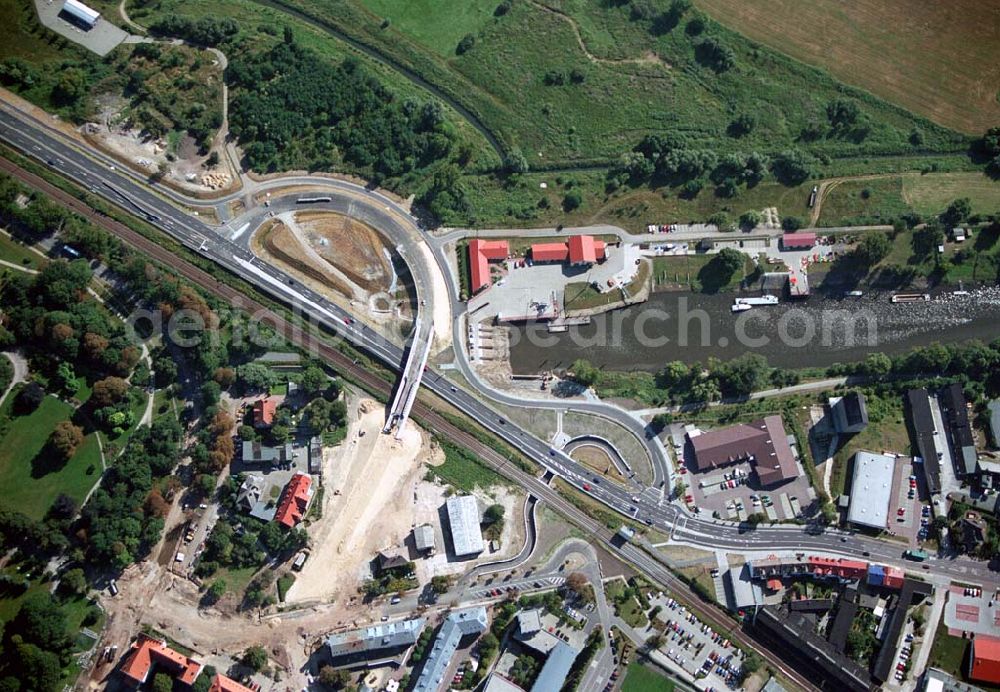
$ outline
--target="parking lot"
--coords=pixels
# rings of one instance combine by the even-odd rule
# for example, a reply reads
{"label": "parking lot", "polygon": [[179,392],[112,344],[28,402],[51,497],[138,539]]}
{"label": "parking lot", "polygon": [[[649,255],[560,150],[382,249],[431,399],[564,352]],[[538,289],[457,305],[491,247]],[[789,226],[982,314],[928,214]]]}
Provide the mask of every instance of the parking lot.
{"label": "parking lot", "polygon": [[651,603],[662,608],[653,621],[647,634],[653,634],[653,628],[662,632],[665,642],[659,650],[672,664],[681,668],[694,677],[703,680],[697,687],[708,689],[738,688],[743,655],[723,634],[715,632],[709,625],[703,623],[683,606],[667,596],[659,595],[650,598]]}
{"label": "parking lot", "polygon": [[927,497],[923,476],[909,458],[901,458],[895,467],[889,506],[888,530],[891,534],[905,537],[913,545],[927,536],[927,528],[932,520],[929,506],[921,501],[920,497]]}
{"label": "parking lot", "polygon": [[688,487],[685,498],[688,504],[698,508],[699,512],[717,513],[721,519],[732,521],[745,521],[751,514],[760,513],[767,517],[768,521],[774,522],[798,518],[813,502],[813,492],[805,475],[801,474],[795,479],[776,488],[765,489],[760,486],[758,480],[749,463],[745,462],[701,473],[692,473],[684,466],[680,476]]}

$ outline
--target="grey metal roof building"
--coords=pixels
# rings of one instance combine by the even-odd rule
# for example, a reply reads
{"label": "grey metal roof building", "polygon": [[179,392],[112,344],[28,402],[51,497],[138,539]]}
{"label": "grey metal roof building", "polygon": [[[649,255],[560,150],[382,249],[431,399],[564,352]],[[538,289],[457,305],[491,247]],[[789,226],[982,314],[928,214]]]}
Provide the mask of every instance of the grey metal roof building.
{"label": "grey metal roof building", "polygon": [[84,26],[91,28],[96,24],[100,16],[100,13],[85,5],[77,0],[65,0],[62,11]]}
{"label": "grey metal roof building", "polygon": [[326,646],[335,666],[341,667],[363,665],[369,666],[385,664],[415,644],[425,624],[423,617],[409,620],[381,624],[328,636]]}
{"label": "grey metal roof building", "polygon": [[451,612],[442,625],[425,660],[422,671],[411,692],[437,692],[444,681],[444,676],[461,641],[469,636],[482,634],[488,627],[488,617],[484,606]]}
{"label": "grey metal roof building", "polygon": [[935,494],[941,492],[939,458],[936,444],[934,439],[936,430],[930,407],[929,396],[926,389],[914,389],[907,392],[907,400],[909,411],[909,421],[913,444],[922,460],[925,477],[929,492]]}
{"label": "grey metal roof building", "polygon": [[413,529],[414,541],[416,549],[421,552],[435,549],[435,545],[434,530],[432,526],[428,524],[424,524]]}
{"label": "grey metal roof building", "polygon": [[854,466],[847,519],[852,523],[880,529],[887,528],[893,478],[895,472],[896,458],[886,455],[861,450],[854,455]]}
{"label": "grey metal roof building", "polygon": [[989,403],[987,407],[989,411],[989,422],[992,439],[993,448],[1000,448],[1000,400],[994,400]]}
{"label": "grey metal roof building", "polygon": [[563,686],[576,658],[579,653],[577,649],[561,641],[550,652],[532,687],[530,692],[549,692],[553,690],[560,690]]}
{"label": "grey metal roof building", "polygon": [[749,564],[746,563],[738,567],[732,567],[724,574],[724,585],[727,599],[730,610],[735,611],[743,609],[756,609],[764,604],[763,592],[759,584],[753,581]]}
{"label": "grey metal roof building", "polygon": [[457,557],[475,554],[482,552],[485,547],[480,527],[480,517],[478,503],[474,495],[451,497],[447,502],[447,508],[454,552]]}
{"label": "grey metal roof building", "polygon": [[947,424],[953,447],[957,454],[957,460],[959,464],[959,472],[968,475],[975,473],[977,468],[977,454],[974,437],[968,414],[968,404],[962,386],[958,383],[953,383],[943,388],[940,397],[940,401],[947,416]]}

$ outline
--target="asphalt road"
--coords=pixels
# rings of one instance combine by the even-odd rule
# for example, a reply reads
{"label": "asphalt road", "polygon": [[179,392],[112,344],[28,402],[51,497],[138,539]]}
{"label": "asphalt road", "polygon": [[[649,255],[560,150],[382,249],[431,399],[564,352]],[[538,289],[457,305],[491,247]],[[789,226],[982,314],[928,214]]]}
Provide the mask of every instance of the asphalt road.
{"label": "asphalt road", "polygon": [[[589,487],[589,495],[624,515],[671,534],[673,539],[708,549],[818,551],[884,562],[913,570],[917,566],[901,558],[903,549],[899,544],[817,526],[786,525],[764,526],[749,531],[739,525],[695,516],[665,501],[662,482],[669,479],[669,465],[665,458],[653,465],[659,480],[638,494],[611,482],[595,483],[595,476],[581,464],[505,419],[477,396],[453,385],[438,372],[430,371],[423,376],[423,384],[535,462],[579,488]],[[142,217],[197,252],[247,280],[400,371],[405,351],[366,326],[357,323],[348,312],[253,255],[248,249],[222,237],[211,228],[178,209],[133,176],[95,161],[18,113],[0,107],[0,138],[89,188],[94,193]],[[413,240],[417,227],[405,228],[400,211],[394,211],[388,199],[339,180],[337,186],[354,188],[347,207],[330,204],[372,224],[402,246]],[[924,573],[979,583],[985,588],[1000,588],[1000,577],[983,563],[962,557],[949,560],[932,559]],[[569,408],[609,416],[648,442],[650,438],[635,418],[622,409],[598,402],[573,402]],[[470,367],[466,377],[485,395],[507,405],[551,407],[551,402],[526,400],[497,393],[481,383]],[[415,280],[430,282],[420,262],[410,262]],[[457,283],[450,281],[452,300],[457,301]],[[646,443],[652,452],[658,445]]]}

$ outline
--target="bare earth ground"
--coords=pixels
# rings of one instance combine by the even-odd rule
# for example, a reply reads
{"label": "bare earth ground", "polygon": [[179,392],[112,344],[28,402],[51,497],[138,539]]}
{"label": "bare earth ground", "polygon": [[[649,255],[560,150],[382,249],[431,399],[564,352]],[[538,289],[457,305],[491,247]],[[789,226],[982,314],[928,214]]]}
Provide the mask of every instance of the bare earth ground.
{"label": "bare earth ground", "polygon": [[620,482],[625,480],[612,462],[607,452],[597,447],[591,446],[585,446],[575,449],[570,456],[598,473]]}
{"label": "bare earth ground", "polygon": [[829,70],[836,78],[860,87],[948,127],[977,135],[1000,121],[1000,4],[994,0],[950,0],[941,3],[924,0],[807,0],[755,0],[696,0],[696,5],[727,26],[791,56]]}
{"label": "bare earth ground", "polygon": [[364,290],[352,282],[350,278],[320,256],[314,249],[306,247],[289,227],[295,223],[290,212],[261,226],[251,239],[251,249],[254,254],[282,268],[301,282],[342,307],[350,310],[360,319],[390,339],[398,340],[399,335],[409,332],[409,300],[396,301],[391,311],[373,309]]}
{"label": "bare earth ground", "polygon": [[361,402],[356,419],[351,422],[346,440],[340,447],[325,453],[323,518],[310,530],[314,551],[287,596],[288,602],[356,595],[359,582],[367,576],[369,562],[380,549],[392,554],[412,527],[413,488],[422,477],[421,463],[430,451],[423,432],[411,422],[405,427],[402,441],[380,433],[385,414],[382,407],[368,398]]}
{"label": "bare earth ground", "polygon": [[507,520],[501,538],[501,548],[495,553],[484,552],[477,560],[449,561],[441,524],[440,510],[447,500],[446,486],[426,479],[425,463],[436,465],[444,461],[443,453],[415,423],[408,422],[402,441],[380,433],[385,410],[373,401],[351,399],[352,417],[345,442],[325,455],[323,517],[310,528],[313,552],[287,596],[286,601],[296,603],[334,600],[347,605],[356,595],[361,581],[370,576],[369,564],[378,551],[412,557],[405,542],[414,526],[427,523],[434,527],[438,551],[432,557],[416,559],[416,575],[421,584],[436,575],[461,573],[481,562],[503,559],[518,553],[524,544],[523,516],[524,494],[504,488],[478,489],[476,494],[484,505],[496,502],[505,506]]}
{"label": "bare earth ground", "polygon": [[372,228],[346,216],[324,212],[298,212],[294,217],[298,228],[310,247],[323,259],[343,272],[367,294],[390,291],[393,270],[385,253],[389,248],[383,237]]}

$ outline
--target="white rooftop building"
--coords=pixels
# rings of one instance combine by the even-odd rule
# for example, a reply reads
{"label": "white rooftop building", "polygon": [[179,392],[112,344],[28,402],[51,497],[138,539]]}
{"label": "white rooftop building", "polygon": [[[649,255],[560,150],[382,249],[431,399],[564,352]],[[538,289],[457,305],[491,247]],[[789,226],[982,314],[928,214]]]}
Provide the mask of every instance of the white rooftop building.
{"label": "white rooftop building", "polygon": [[61,10],[74,19],[88,27],[92,28],[97,22],[100,16],[98,12],[87,6],[77,0],[65,0]]}
{"label": "white rooftop building", "polygon": [[485,547],[480,527],[480,517],[478,503],[474,495],[451,497],[447,502],[447,509],[455,556],[459,557],[469,555],[477,554],[483,551]]}
{"label": "white rooftop building", "polygon": [[896,457],[864,451],[858,451],[854,458],[854,467],[847,520],[852,523],[880,529],[887,528],[893,478],[895,470]]}

